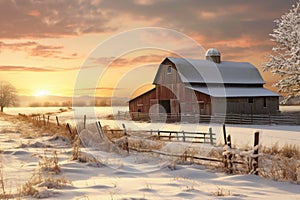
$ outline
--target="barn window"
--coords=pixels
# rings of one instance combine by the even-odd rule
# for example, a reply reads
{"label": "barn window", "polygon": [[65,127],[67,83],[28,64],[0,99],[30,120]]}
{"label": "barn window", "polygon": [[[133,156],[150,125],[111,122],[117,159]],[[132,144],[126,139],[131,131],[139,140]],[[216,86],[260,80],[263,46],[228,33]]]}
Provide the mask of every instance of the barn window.
{"label": "barn window", "polygon": [[263,99],[263,104],[266,109],[267,106],[267,98],[265,96]]}
{"label": "barn window", "polygon": [[167,74],[171,74],[172,72],[172,67],[170,66],[168,66],[167,70]]}
{"label": "barn window", "polygon": [[253,97],[249,97],[248,99],[248,103],[253,103],[254,101]]}

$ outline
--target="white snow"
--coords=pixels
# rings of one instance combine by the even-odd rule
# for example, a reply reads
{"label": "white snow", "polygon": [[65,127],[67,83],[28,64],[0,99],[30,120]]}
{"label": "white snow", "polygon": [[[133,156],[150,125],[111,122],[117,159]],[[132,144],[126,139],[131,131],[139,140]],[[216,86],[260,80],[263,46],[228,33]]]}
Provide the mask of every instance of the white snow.
{"label": "white snow", "polygon": [[[63,177],[73,183],[59,189],[51,189],[43,188],[40,193],[40,197],[44,197],[48,199],[149,199],[253,199],[270,199],[274,200],[289,199],[300,199],[300,185],[293,184],[286,182],[277,182],[269,180],[253,175],[229,175],[215,171],[211,171],[199,165],[176,165],[170,160],[147,153],[140,153],[130,152],[129,156],[110,153],[92,149],[81,149],[86,156],[93,155],[103,163],[82,163],[71,160],[71,148],[67,141],[60,137],[53,137],[44,132],[42,137],[35,138],[27,137],[22,137],[26,134],[35,134],[37,130],[27,124],[23,124],[19,122],[9,122],[0,117],[0,142],[1,156],[3,167],[3,176],[7,193],[18,193],[17,189],[29,179],[38,167],[38,155],[50,154],[55,150],[58,154],[58,158],[61,169],[61,173],[55,177]],[[262,140],[266,142],[267,138],[274,135],[279,136],[293,135],[293,138],[299,138],[299,127],[269,126],[263,126],[254,128],[263,128]],[[239,143],[237,138],[238,134],[243,135],[243,142],[247,141],[247,135],[251,135],[253,127],[249,126],[244,128],[236,126],[228,126],[228,130],[233,136],[233,144]],[[171,151],[178,147],[174,143],[164,148]],[[192,129],[189,124],[185,124],[182,128],[187,128]],[[202,126],[197,128],[206,130],[207,127]],[[32,199],[32,197],[25,197],[25,199]],[[171,125],[174,129],[177,126]],[[206,148],[200,145],[199,148]],[[166,125],[166,128],[171,128]],[[279,128],[283,130],[276,130]]]}
{"label": "white snow", "polygon": [[189,88],[196,91],[215,97],[262,97],[267,96],[265,97],[272,96],[279,96],[279,95],[271,91],[261,87],[214,87],[192,86],[191,87],[187,87]]}
{"label": "white snow", "polygon": [[[265,83],[260,74],[257,68],[251,64],[247,62],[241,62],[221,61],[221,63],[215,63],[211,61],[205,60],[200,60],[184,58],[178,58],[168,57],[169,60],[175,64],[181,79],[185,83],[190,83],[188,84],[197,83],[204,83],[208,84],[212,83],[227,84],[263,84]],[[155,78],[154,83],[158,82]],[[163,67],[163,65],[160,66]]]}
{"label": "white snow", "polygon": [[300,1],[297,1],[290,11],[284,14],[277,20],[275,20],[276,27],[270,35],[272,38],[271,40],[275,42],[276,46],[272,48],[272,53],[269,57],[268,62],[264,63],[264,70],[270,70],[272,73],[280,76],[280,80],[275,84],[279,88],[279,92],[285,93],[286,95],[284,101],[285,103],[289,98],[300,95],[300,90],[299,86],[300,82],[300,74],[299,70],[300,62],[300,39],[299,35],[300,23]]}

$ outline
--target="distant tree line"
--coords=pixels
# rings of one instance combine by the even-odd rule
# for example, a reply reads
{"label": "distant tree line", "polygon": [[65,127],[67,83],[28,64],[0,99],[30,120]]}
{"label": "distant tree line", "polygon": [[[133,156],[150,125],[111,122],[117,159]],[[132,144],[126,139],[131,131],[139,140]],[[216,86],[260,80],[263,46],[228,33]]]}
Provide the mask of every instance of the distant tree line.
{"label": "distant tree line", "polygon": [[51,102],[47,101],[45,102],[33,102],[29,104],[29,107],[61,107],[59,106],[66,107],[70,107],[72,106],[72,102],[71,101],[57,102]]}
{"label": "distant tree line", "polygon": [[91,101],[87,101],[81,100],[83,101],[75,101],[77,102],[73,104],[72,101],[54,102],[48,102],[50,101],[42,102],[33,102],[29,104],[29,107],[70,107],[74,106],[83,107],[93,106],[100,107],[119,106],[126,106],[128,105],[127,102],[121,101],[113,101],[112,103],[110,99],[102,99],[100,100],[95,100],[95,102]]}

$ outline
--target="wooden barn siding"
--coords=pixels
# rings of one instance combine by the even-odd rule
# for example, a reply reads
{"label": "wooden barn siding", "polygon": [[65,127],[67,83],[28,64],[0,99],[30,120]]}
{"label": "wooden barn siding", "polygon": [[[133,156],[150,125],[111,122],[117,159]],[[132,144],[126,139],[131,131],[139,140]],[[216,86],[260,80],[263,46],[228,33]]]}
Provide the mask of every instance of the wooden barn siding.
{"label": "wooden barn siding", "polygon": [[[250,114],[276,114],[279,109],[279,97],[266,97],[268,106],[264,107],[264,97],[259,97],[253,98],[254,102],[252,104],[248,102],[248,97],[242,98],[229,98],[225,99],[219,98],[212,98],[208,95],[203,94],[190,89],[186,88],[183,82],[182,82],[174,64],[168,60],[165,60],[162,64],[159,69],[156,85],[156,89],[149,92],[129,102],[129,107],[131,112],[136,112],[140,109],[141,113],[148,113],[151,106],[159,103],[159,100],[170,100],[171,114],[192,114],[211,115],[217,113],[221,113]],[[172,67],[171,73],[168,73],[168,66]],[[144,106],[137,106],[142,105]]]}
{"label": "wooden barn siding", "polygon": [[227,113],[229,114],[233,113],[250,114],[274,114],[278,113],[279,107],[279,101],[278,97],[265,97],[266,99],[266,107],[264,107],[264,97],[257,97],[253,98],[253,103],[249,103],[247,98],[227,98]]}
{"label": "wooden barn siding", "polygon": [[[156,90],[152,90],[152,91],[146,93],[142,95],[137,98],[130,101],[129,104],[129,108],[130,112],[138,112],[140,108],[140,112],[143,113],[149,113],[149,110],[153,101],[150,101],[150,99],[156,99]],[[155,103],[157,103],[156,101]]]}
{"label": "wooden barn siding", "polygon": [[[182,109],[181,108],[180,103],[183,99],[185,94],[184,87],[184,86],[178,74],[174,64],[172,62],[166,61],[161,65],[159,73],[159,75],[156,87],[156,95],[158,100],[170,100],[171,114],[177,114],[181,113]],[[171,73],[168,73],[168,69],[169,65],[171,68]]]}
{"label": "wooden barn siding", "polygon": [[[156,88],[156,92],[158,100],[171,100],[171,113],[174,114],[182,113],[183,114],[201,114],[207,114],[207,115],[211,114],[211,101],[209,96],[195,91],[190,89],[187,89],[181,79],[173,63],[167,60],[161,65],[161,66],[157,83]],[[173,67],[171,73],[168,73],[168,68],[169,66]],[[201,106],[199,102],[203,102]]]}

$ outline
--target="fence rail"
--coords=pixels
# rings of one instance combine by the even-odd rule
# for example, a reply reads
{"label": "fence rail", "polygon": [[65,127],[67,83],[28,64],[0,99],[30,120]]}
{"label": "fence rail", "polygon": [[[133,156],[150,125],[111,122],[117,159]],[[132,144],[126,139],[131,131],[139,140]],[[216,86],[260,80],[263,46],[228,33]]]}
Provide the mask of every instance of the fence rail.
{"label": "fence rail", "polygon": [[264,114],[266,115],[236,114],[216,114],[212,115],[186,114],[151,114],[145,113],[131,112],[129,117],[133,120],[150,121],[157,121],[176,122],[180,121],[184,122],[201,123],[213,122],[216,123],[239,124],[270,124],[291,125],[300,125],[300,114],[281,114],[271,115]]}
{"label": "fence rail", "polygon": [[[246,173],[250,173],[258,175],[258,161],[259,136],[259,132],[254,132],[254,147],[252,151],[235,156],[235,154],[239,154],[237,149],[232,149],[231,136],[226,134],[226,129],[225,124],[223,124],[224,146],[222,155],[217,156],[206,156],[196,155],[188,151],[188,149],[184,152],[180,154],[172,153],[150,148],[146,149],[138,148],[129,144],[127,137],[136,136],[142,136],[134,134],[138,131],[130,131],[126,130],[125,124],[123,124],[123,129],[112,129],[104,130],[103,129],[104,133],[110,132],[110,134],[123,132],[123,136],[126,136],[126,143],[125,148],[129,154],[130,150],[147,153],[152,153],[164,156],[175,157],[179,158],[185,161],[191,161],[196,164],[195,160],[200,161],[200,165],[204,161],[208,161],[210,165],[216,165],[213,163],[223,163],[224,170],[228,173],[233,173],[234,170],[245,171]],[[198,132],[171,131],[161,130],[138,130],[139,134],[147,133],[148,139],[155,140],[157,139],[163,141],[171,141],[186,142],[194,143],[196,140],[201,139],[196,143],[207,143],[215,146],[216,135],[212,132],[212,128],[209,128],[208,133]]]}
{"label": "fence rail", "polygon": [[200,143],[208,143],[214,145],[216,142],[216,134],[212,132],[212,130],[213,129],[209,128],[209,132],[192,132],[178,131],[160,130],[156,130],[144,131],[146,132],[150,132],[150,135],[154,135],[158,137],[157,138],[162,140],[177,141],[185,142]]}
{"label": "fence rail", "polygon": [[121,135],[125,135],[125,133],[129,136],[134,135],[137,133],[145,133],[150,134],[147,136],[160,140],[164,141],[181,142],[199,143],[215,145],[216,143],[216,134],[212,132],[212,130],[210,127],[208,132],[190,132],[180,131],[160,130],[137,130],[139,131],[132,130],[112,129],[108,129],[104,130],[105,133],[113,136],[118,137]]}

